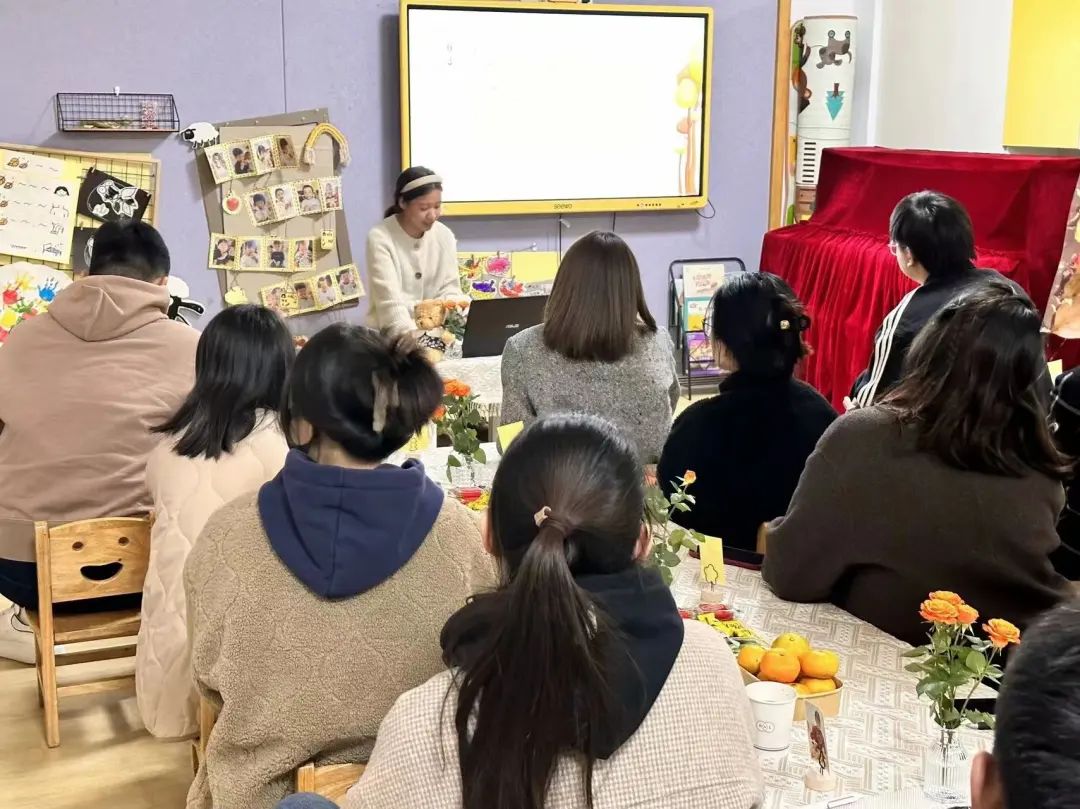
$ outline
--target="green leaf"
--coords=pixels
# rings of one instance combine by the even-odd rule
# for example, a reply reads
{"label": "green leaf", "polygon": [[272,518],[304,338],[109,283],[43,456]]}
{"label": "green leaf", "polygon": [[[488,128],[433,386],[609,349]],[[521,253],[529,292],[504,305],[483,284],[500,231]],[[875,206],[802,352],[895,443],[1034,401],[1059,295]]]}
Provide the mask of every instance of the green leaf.
{"label": "green leaf", "polygon": [[450,467],[459,468],[463,465],[461,461],[455,454],[450,454],[447,460],[447,465]]}
{"label": "green leaf", "polygon": [[474,452],[474,456],[477,461],[483,464],[487,464],[487,459],[486,454],[482,448],[478,447]]}
{"label": "green leaf", "polygon": [[660,557],[664,565],[669,566],[669,567],[678,565],[681,561],[677,555],[664,546],[660,551]]}
{"label": "green leaf", "polygon": [[929,647],[925,646],[920,646],[905,652],[901,656],[904,658],[913,658],[922,657],[929,653],[930,651]]}
{"label": "green leaf", "polygon": [[905,665],[904,669],[909,672],[916,673],[924,673],[928,671],[928,669],[925,665],[921,663],[916,662]]}
{"label": "green leaf", "polygon": [[660,573],[664,582],[666,586],[670,586],[672,582],[673,575],[670,569],[666,567],[660,566]]}
{"label": "green leaf", "polygon": [[988,713],[980,711],[970,710],[964,711],[964,719],[974,725],[986,725],[993,728],[994,721],[994,717]]}
{"label": "green leaf", "polygon": [[687,533],[685,529],[677,528],[670,533],[668,539],[671,545],[678,548],[681,544]]}
{"label": "green leaf", "polygon": [[681,502],[673,505],[675,509],[681,512],[689,512],[691,509],[689,505],[683,502]]}
{"label": "green leaf", "polygon": [[970,650],[964,658],[964,664],[966,668],[976,675],[981,676],[985,673],[989,664],[984,654],[974,650]]}

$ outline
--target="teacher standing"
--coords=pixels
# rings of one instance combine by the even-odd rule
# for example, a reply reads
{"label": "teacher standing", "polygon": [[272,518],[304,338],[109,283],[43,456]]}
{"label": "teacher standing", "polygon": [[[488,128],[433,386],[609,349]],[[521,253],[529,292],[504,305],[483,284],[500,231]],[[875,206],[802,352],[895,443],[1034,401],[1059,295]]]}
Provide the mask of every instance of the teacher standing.
{"label": "teacher standing", "polygon": [[461,292],[457,263],[456,239],[450,229],[438,221],[441,215],[442,197],[442,178],[430,169],[416,165],[403,171],[395,183],[394,200],[386,212],[384,220],[369,231],[366,250],[369,279],[371,326],[390,333],[399,333],[416,329],[413,311],[416,302],[428,299],[460,298]]}

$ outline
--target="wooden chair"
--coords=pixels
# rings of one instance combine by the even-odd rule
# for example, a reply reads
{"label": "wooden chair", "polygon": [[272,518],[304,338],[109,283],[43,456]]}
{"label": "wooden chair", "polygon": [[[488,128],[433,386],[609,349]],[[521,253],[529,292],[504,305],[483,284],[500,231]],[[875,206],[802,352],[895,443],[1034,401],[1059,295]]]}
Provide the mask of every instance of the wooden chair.
{"label": "wooden chair", "polygon": [[[35,523],[35,542],[38,588],[38,611],[27,613],[35,638],[39,695],[44,711],[45,734],[48,748],[59,746],[58,698],[134,688],[134,674],[58,686],[57,667],[96,661],[133,657],[140,624],[140,611],[136,609],[67,615],[54,615],[54,605],[112,596],[141,593],[148,566],[152,517],[142,518],[110,518],[79,521],[51,527],[45,522]],[[103,641],[118,638],[130,639],[128,643],[83,651],[56,651],[56,645]]]}
{"label": "wooden chair", "polygon": [[343,799],[350,788],[356,784],[365,769],[365,765],[346,763],[342,764],[318,765],[308,762],[296,770],[296,791],[314,793],[320,795],[337,804]]}

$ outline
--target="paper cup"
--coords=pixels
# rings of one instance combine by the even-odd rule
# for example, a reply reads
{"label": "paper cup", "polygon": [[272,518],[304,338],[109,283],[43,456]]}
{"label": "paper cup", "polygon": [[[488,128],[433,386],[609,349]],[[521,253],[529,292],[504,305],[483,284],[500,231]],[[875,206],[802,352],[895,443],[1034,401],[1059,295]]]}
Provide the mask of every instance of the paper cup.
{"label": "paper cup", "polygon": [[751,704],[755,728],[754,746],[760,750],[770,752],[781,752],[789,748],[797,695],[795,689],[788,685],[765,681],[752,683],[746,686],[746,692]]}

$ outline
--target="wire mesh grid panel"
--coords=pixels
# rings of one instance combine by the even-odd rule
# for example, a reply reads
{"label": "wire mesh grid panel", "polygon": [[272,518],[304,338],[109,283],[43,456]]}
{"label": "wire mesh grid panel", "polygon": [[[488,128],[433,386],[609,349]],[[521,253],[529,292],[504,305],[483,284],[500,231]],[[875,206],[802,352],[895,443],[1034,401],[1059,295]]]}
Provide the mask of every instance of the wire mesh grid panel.
{"label": "wire mesh grid panel", "polygon": [[[46,149],[1,143],[0,148],[63,160],[78,165],[77,175],[80,186],[91,168],[113,176],[122,181],[146,191],[150,195],[141,220],[153,225],[157,224],[157,206],[160,190],[160,161],[147,155],[128,153],[96,153]],[[98,228],[102,222],[82,214],[76,214],[75,228]],[[34,261],[39,264],[68,272],[73,271],[69,255],[69,262]],[[0,266],[26,260],[20,257],[0,253]]]}
{"label": "wire mesh grid panel", "polygon": [[175,132],[179,130],[178,112],[173,94],[124,93],[56,93],[57,124],[60,130],[70,132],[106,132],[110,131]]}

